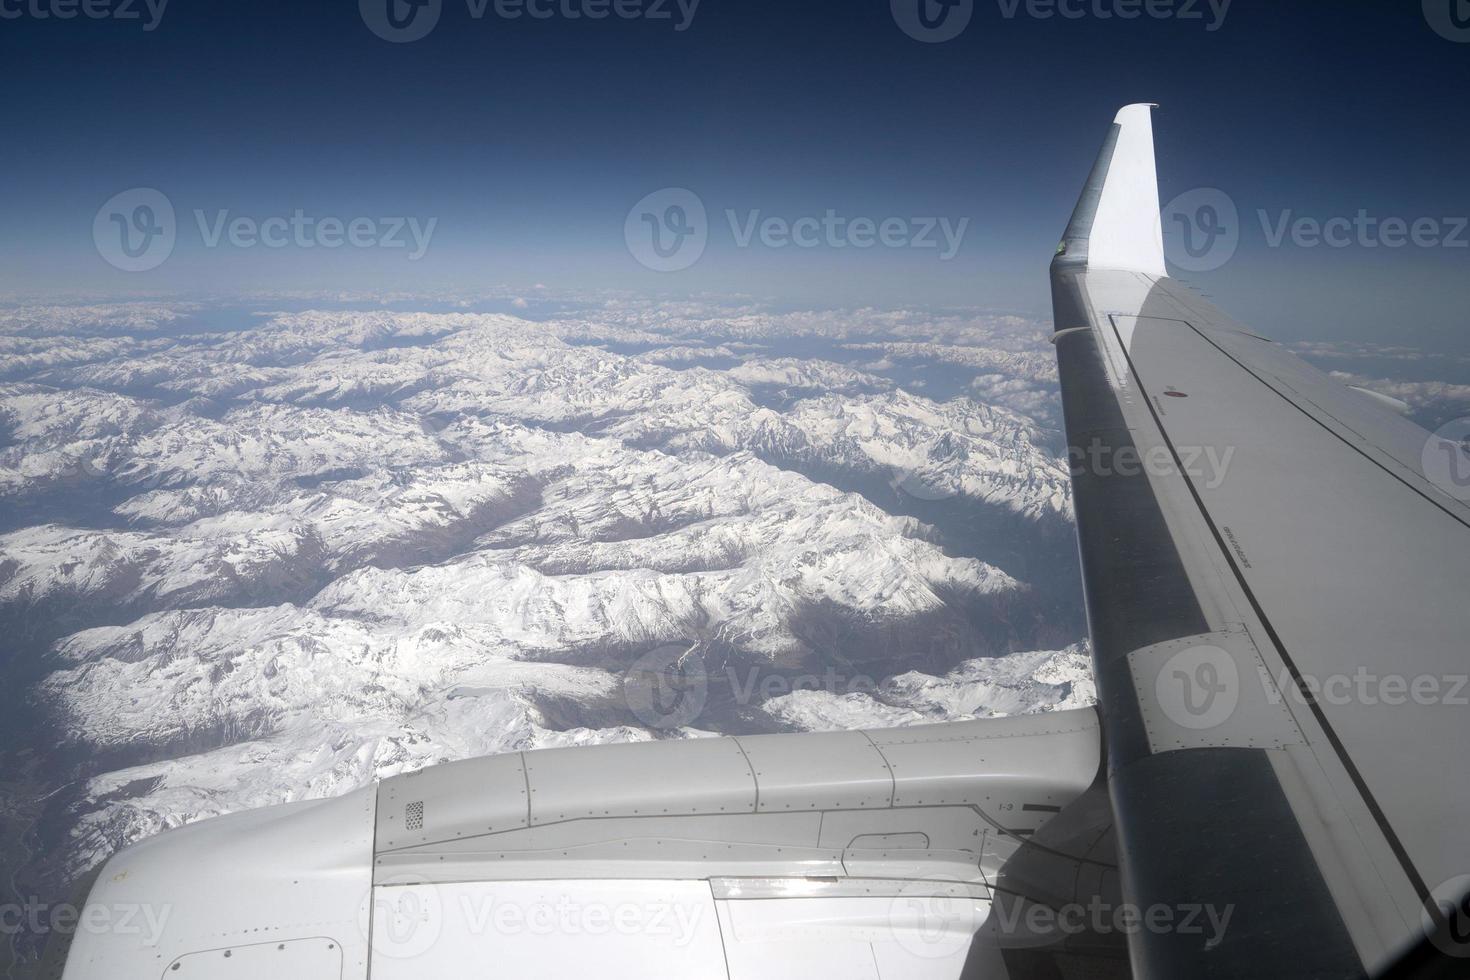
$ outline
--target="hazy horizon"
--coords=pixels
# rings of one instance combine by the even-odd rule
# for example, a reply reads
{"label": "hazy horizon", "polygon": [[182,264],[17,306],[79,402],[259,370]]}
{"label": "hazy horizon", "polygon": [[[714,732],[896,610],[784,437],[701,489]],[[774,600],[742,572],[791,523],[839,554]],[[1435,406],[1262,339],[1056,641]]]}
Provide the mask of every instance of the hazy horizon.
{"label": "hazy horizon", "polygon": [[[942,44],[917,41],[900,4],[872,3],[835,12],[763,2],[636,5],[641,17],[590,19],[563,2],[547,18],[508,18],[479,3],[442,2],[434,30],[407,44],[375,36],[367,1],[327,9],[267,2],[236,10],[172,3],[136,21],[10,17],[0,41],[19,98],[9,102],[0,157],[13,177],[0,192],[0,294],[18,296],[240,295],[296,291],[449,294],[487,289],[740,295],[807,308],[979,309],[1048,317],[1047,264],[1114,110],[1129,101],[1156,101],[1162,199],[1203,215],[1199,189],[1220,189],[1234,214],[1193,232],[1196,246],[1222,241],[1199,268],[1178,269],[1243,321],[1284,340],[1405,343],[1435,352],[1470,352],[1462,326],[1470,298],[1466,129],[1452,126],[1470,47],[1438,32],[1417,4],[1354,9],[1325,4],[1162,4],[1162,15],[1123,20],[1106,4],[1063,4],[1067,17],[1040,3],[960,3],[964,29]],[[168,260],[142,272],[125,272],[99,253],[94,225],[134,216],[138,189],[159,191],[174,213]],[[703,250],[689,268],[656,272],[627,243],[645,214],[662,223],[674,190],[688,190],[705,212]],[[355,220],[365,244],[340,243]]]}

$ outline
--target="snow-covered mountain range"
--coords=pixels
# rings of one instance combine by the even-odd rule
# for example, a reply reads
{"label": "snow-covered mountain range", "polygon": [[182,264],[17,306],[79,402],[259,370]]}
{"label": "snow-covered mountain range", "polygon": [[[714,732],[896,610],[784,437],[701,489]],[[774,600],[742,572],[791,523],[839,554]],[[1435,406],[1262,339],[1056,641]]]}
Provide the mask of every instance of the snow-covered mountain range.
{"label": "snow-covered mountain range", "polygon": [[[30,852],[15,880],[56,889],[119,846],[165,827],[246,807],[343,792],[379,777],[478,754],[545,746],[733,732],[899,725],[1077,706],[1092,698],[1070,531],[1070,483],[1060,448],[1052,357],[1041,326],[1004,317],[924,317],[877,312],[778,314],[751,308],[614,302],[532,321],[502,314],[311,310],[253,315],[245,329],[212,329],[210,308],[149,305],[15,310],[0,318],[0,606],[13,733],[4,769],[33,802],[4,815]],[[672,671],[699,688],[693,711],[652,711],[641,682]]]}

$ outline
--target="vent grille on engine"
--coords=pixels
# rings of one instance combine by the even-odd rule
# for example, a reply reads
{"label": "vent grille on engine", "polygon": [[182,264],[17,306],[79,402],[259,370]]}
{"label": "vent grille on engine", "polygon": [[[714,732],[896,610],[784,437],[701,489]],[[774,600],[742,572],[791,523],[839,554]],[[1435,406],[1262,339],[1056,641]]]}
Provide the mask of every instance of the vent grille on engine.
{"label": "vent grille on engine", "polygon": [[407,804],[405,808],[405,828],[410,831],[422,830],[424,823],[424,801],[415,801]]}

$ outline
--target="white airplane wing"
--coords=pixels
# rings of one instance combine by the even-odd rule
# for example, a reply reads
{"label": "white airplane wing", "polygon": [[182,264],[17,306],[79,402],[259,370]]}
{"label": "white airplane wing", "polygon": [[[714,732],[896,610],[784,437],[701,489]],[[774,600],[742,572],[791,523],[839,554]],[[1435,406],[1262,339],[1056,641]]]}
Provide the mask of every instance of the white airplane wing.
{"label": "white airplane wing", "polygon": [[452,980],[473,977],[861,978],[1358,976],[1380,970],[1429,932],[1439,955],[1467,922],[1463,906],[1440,907],[1470,890],[1470,846],[1460,828],[1470,800],[1470,712],[1463,705],[1470,617],[1470,513],[1433,463],[1462,461],[1372,398],[1339,385],[1226,317],[1165,273],[1149,107],[1133,106],[1119,114],[1053,266],[1058,349],[1101,708],[1085,711],[893,731],[691,740],[502,755],[398,777],[334,801],[298,804],[195,824],[123,850],[98,870],[88,901],[112,927],[80,930],[51,968],[66,980],[271,977],[275,980]]}
{"label": "white airplane wing", "polygon": [[1470,459],[1464,447],[1431,437],[1372,397],[1343,386],[1230,318],[1165,272],[1149,105],[1120,111],[1052,267],[1056,333],[1088,602],[1126,895],[1140,906],[1219,903],[1235,908],[1228,936],[1214,946],[1175,932],[1131,944],[1138,976],[1351,976],[1380,969],[1470,889],[1470,842],[1462,830],[1470,804],[1470,719],[1464,680],[1470,669],[1470,508]]}

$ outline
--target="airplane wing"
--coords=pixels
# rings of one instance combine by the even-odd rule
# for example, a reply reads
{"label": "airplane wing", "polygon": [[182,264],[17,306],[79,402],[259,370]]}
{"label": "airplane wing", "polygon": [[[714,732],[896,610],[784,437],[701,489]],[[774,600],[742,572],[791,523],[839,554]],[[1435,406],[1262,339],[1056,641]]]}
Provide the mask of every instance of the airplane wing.
{"label": "airplane wing", "polygon": [[1466,907],[1439,907],[1470,890],[1470,847],[1458,829],[1470,799],[1470,714],[1463,706],[1470,614],[1470,514],[1434,462],[1447,450],[1370,397],[1339,385],[1226,317],[1165,273],[1149,108],[1135,105],[1118,115],[1052,268],[1059,356],[1100,709],[892,731],[683,740],[499,755],[394,778],[337,800],[302,803],[194,824],[122,850],[96,872],[81,924],[48,973],[68,979],[452,980],[462,977],[956,978],[1358,976],[1381,969],[1426,933],[1448,949]]}
{"label": "airplane wing", "polygon": [[1180,932],[1140,935],[1130,946],[1137,976],[1352,976],[1379,970],[1444,912],[1470,890],[1470,843],[1462,830],[1470,802],[1470,719],[1464,680],[1470,669],[1470,508],[1470,450],[1430,436],[1365,393],[1345,387],[1230,318],[1165,272],[1150,107],[1136,104],[1118,114],[1052,266],[1055,324],[1087,598],[1126,897],[1142,907],[1206,903],[1235,909],[1229,930],[1217,944]]}

